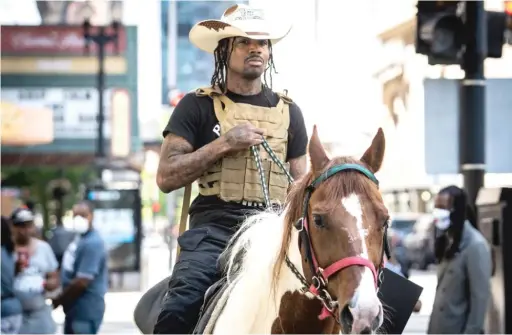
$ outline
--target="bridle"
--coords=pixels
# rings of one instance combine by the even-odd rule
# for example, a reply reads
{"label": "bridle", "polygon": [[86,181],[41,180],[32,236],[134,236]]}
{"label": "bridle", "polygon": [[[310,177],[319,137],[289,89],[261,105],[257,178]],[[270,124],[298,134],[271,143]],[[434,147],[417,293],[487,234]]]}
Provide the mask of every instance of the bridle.
{"label": "bridle", "polygon": [[294,226],[298,231],[299,235],[299,247],[301,244],[305,252],[305,261],[309,264],[312,275],[311,284],[309,284],[302,274],[298,271],[295,265],[286,257],[285,261],[287,265],[294,274],[305,286],[303,290],[311,293],[322,302],[323,306],[322,311],[319,317],[321,320],[332,315],[337,320],[333,313],[338,305],[337,301],[328,293],[327,285],[330,277],[347,268],[354,266],[364,266],[371,270],[373,275],[376,289],[380,286],[379,274],[384,264],[384,254],[389,258],[389,247],[387,239],[387,224],[384,228],[383,249],[381,255],[381,260],[378,271],[369,259],[359,256],[351,256],[343,258],[333,263],[324,269],[319,265],[313,248],[308,218],[308,207],[310,199],[314,191],[320,184],[336,174],[345,171],[356,171],[366,176],[378,186],[378,181],[372,172],[366,168],[358,164],[347,163],[334,166],[323,173],[312,182],[306,189],[302,215],[296,222]]}
{"label": "bridle", "polygon": [[[389,259],[390,253],[387,235],[387,223],[384,227],[383,247],[378,272],[371,260],[358,256],[351,256],[343,258],[324,268],[319,265],[313,248],[308,219],[308,212],[309,202],[313,193],[321,183],[325,181],[334,175],[346,171],[356,171],[363,174],[379,187],[379,182],[373,173],[369,169],[359,164],[348,163],[336,165],[330,168],[312,181],[305,191],[305,195],[303,205],[302,216],[295,222],[294,226],[297,230],[299,234],[299,248],[301,244],[305,251],[305,262],[309,264],[312,275],[311,284],[302,274],[286,255],[285,262],[291,271],[303,285],[302,292],[311,294],[322,302],[323,307],[318,319],[322,320],[332,315],[339,324],[338,318],[333,314],[338,305],[337,301],[328,292],[327,285],[330,277],[345,269],[354,266],[363,266],[371,270],[373,274],[376,289],[380,286],[381,282],[380,274],[384,264],[384,254]],[[252,146],[251,149],[254,155],[259,172],[266,204],[270,207],[270,201],[263,171],[261,167],[261,159],[259,155],[257,147]],[[268,153],[272,159],[286,174],[291,184],[294,180],[280,161],[279,161],[266,141],[264,139],[262,146]]]}

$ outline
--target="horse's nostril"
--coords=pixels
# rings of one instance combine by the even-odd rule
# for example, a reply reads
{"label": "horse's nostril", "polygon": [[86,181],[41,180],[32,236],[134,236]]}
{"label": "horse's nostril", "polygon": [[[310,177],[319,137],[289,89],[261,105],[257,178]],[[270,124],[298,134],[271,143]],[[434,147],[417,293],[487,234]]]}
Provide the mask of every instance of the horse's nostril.
{"label": "horse's nostril", "polygon": [[362,329],[360,333],[361,334],[371,334],[372,332],[370,328],[371,327],[367,327],[363,329]]}
{"label": "horse's nostril", "polygon": [[377,316],[375,318],[372,323],[372,329],[376,330],[376,329],[380,327],[381,323],[381,316],[383,315],[382,310],[383,310],[382,306],[379,306],[379,312]]}
{"label": "horse's nostril", "polygon": [[353,317],[352,313],[350,312],[349,305],[345,305],[345,307],[341,310],[340,315],[340,319],[341,325],[345,328],[342,333],[349,333],[352,326],[354,320]]}

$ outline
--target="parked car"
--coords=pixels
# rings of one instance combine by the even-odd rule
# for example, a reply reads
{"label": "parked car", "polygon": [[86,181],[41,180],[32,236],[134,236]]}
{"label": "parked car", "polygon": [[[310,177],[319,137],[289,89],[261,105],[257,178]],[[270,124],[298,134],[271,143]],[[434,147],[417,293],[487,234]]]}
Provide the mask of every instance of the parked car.
{"label": "parked car", "polygon": [[412,263],[409,257],[407,249],[403,243],[408,235],[412,233],[416,222],[421,217],[422,213],[407,212],[402,213],[395,213],[391,214],[391,223],[388,232],[393,242],[392,251],[393,256],[400,265],[402,272],[407,279],[409,277],[409,273]]}
{"label": "parked car", "polygon": [[391,214],[391,224],[389,228],[393,233],[401,238],[406,238],[404,237],[413,232],[414,226],[419,218],[424,214],[421,213],[406,212],[402,213],[395,213]]}
{"label": "parked car", "polygon": [[408,234],[403,243],[406,249],[410,262],[418,267],[420,270],[427,270],[430,264],[435,264],[434,239],[434,219],[431,215],[425,214],[417,220],[413,227],[413,231]]}
{"label": "parked car", "polygon": [[391,215],[391,224],[389,230],[390,235],[394,241],[392,251],[393,255],[400,265],[405,276],[408,277],[409,272],[412,267],[418,267],[419,269],[426,270],[430,264],[435,263],[433,243],[433,236],[432,227],[433,219],[431,215],[426,213],[405,212],[403,213],[395,213]]}

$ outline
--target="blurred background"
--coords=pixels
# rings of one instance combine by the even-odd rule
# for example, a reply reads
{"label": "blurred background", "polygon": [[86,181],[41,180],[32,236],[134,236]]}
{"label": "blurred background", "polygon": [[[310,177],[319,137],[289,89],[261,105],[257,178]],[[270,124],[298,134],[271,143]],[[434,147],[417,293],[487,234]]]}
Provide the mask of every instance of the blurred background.
{"label": "blurred background", "polygon": [[[23,203],[35,211],[41,238],[51,238],[51,228],[61,225],[72,231],[70,207],[78,199],[90,199],[95,205],[95,224],[108,244],[111,292],[107,295],[107,310],[102,332],[136,332],[130,314],[143,291],[169,274],[175,249],[183,190],[162,194],[155,181],[163,129],[180,98],[192,89],[209,84],[213,69],[213,56],[194,47],[188,40],[189,29],[200,20],[220,17],[225,9],[236,3],[248,3],[267,10],[276,25],[294,24],[290,35],[273,49],[278,74],[273,76],[273,90],[286,90],[302,109],[309,132],[318,124],[320,137],[332,155],[361,155],[370,143],[378,127],[383,127],[386,138],[386,160],[378,175],[385,201],[392,215],[392,235],[395,256],[412,280],[424,286],[422,312],[410,318],[409,333],[424,333],[435,290],[435,260],[432,253],[433,220],[430,214],[436,192],[449,183],[467,187],[474,202],[481,187],[498,190],[495,203],[504,201],[499,190],[512,184],[512,65],[512,2],[499,0],[485,0],[487,14],[487,57],[483,63],[486,81],[486,99],[468,108],[468,95],[458,85],[467,73],[461,65],[463,45],[456,45],[456,29],[443,31],[448,37],[427,33],[426,25],[448,15],[456,16],[463,1],[431,1],[432,7],[421,7],[416,0],[358,1],[292,0],[216,1],[61,1],[1,0],[0,5],[1,42],[1,215],[9,215],[15,207]],[[480,177],[461,173],[462,163],[471,163],[473,149],[485,165]],[[465,107],[486,119],[485,125],[462,121]],[[505,218],[499,219],[489,236],[500,230]],[[469,128],[466,135],[459,133],[460,125]],[[63,318],[61,311],[56,309],[56,319]],[[500,244],[488,239],[498,251]],[[476,27],[466,27],[471,35]],[[468,138],[485,134],[473,141]]]}

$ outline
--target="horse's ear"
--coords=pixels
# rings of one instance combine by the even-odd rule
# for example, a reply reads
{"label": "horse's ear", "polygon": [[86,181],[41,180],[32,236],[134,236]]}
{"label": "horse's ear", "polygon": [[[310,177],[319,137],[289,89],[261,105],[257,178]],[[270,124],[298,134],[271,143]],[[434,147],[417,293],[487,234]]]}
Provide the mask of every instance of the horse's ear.
{"label": "horse's ear", "polygon": [[383,160],[385,151],[385,137],[382,128],[379,128],[376,135],[375,135],[370,146],[366,151],[360,160],[368,165],[374,174],[379,171],[382,165]]}
{"label": "horse's ear", "polygon": [[311,164],[312,168],[314,172],[321,172],[326,165],[329,161],[327,154],[324,149],[319,138],[316,125],[314,125],[313,132],[309,142],[309,152]]}

